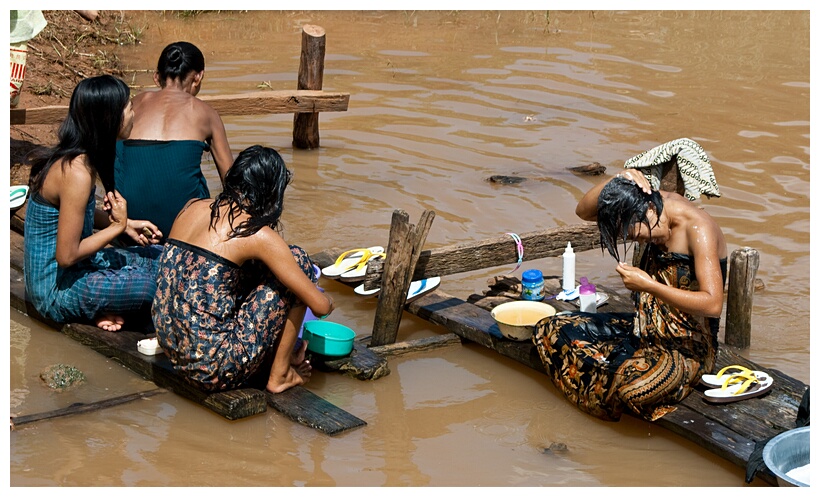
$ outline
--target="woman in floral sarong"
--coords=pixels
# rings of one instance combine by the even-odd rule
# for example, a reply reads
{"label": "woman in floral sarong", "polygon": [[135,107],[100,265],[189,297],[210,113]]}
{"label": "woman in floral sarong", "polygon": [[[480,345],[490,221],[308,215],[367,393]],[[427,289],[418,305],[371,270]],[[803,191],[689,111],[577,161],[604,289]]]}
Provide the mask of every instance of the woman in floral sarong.
{"label": "woman in floral sarong", "polygon": [[272,393],[278,393],[306,382],[312,370],[305,358],[306,341],[296,347],[298,331],[308,306],[316,316],[327,316],[333,309],[332,298],[318,289],[312,263],[303,249],[286,243],[278,231],[285,190],[292,176],[280,155],[270,147],[252,146],[241,153],[226,174],[224,190],[214,199],[190,200],[175,220],[159,262],[159,271],[152,313],[159,344],[180,374],[195,385],[207,391],[219,391],[253,384],[259,372],[264,376],[265,388]]}
{"label": "woman in floral sarong", "polygon": [[[692,391],[702,375],[714,369],[719,321],[722,312],[727,250],[723,232],[711,216],[679,194],[652,190],[646,178],[637,170],[626,170],[593,188],[579,201],[576,212],[583,220],[597,221],[601,234],[601,244],[618,262],[615,269],[635,299],[636,313],[566,313],[547,318],[538,323],[533,340],[554,384],[583,411],[605,420],[617,421],[625,409],[652,422],[670,411]],[[647,244],[638,268],[622,262],[618,247],[620,239],[625,249],[627,240]]]}

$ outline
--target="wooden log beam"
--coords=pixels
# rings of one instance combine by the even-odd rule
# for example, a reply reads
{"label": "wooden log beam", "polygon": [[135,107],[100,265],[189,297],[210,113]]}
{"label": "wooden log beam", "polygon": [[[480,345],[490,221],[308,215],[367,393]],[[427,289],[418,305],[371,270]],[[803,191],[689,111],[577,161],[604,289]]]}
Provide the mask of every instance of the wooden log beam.
{"label": "wooden log beam", "polygon": [[754,283],[759,265],[759,254],[757,250],[747,247],[732,251],[730,260],[725,333],[724,342],[730,345],[741,348],[749,348],[751,339],[751,320],[754,291]]}
{"label": "wooden log beam", "polygon": [[[260,91],[231,95],[205,95],[197,97],[212,107],[222,116],[237,116],[294,113],[298,115],[305,113],[314,114],[320,112],[336,112],[348,110],[350,93],[304,90],[276,90],[274,91]],[[10,125],[31,125],[40,124],[53,125],[60,124],[67,116],[68,106],[49,106],[26,109],[19,108],[10,110]]]}
{"label": "wooden log beam", "polygon": [[[412,277],[413,281],[436,276],[440,276],[517,263],[518,259],[516,245],[513,239],[506,234],[480,241],[447,246],[421,252]],[[524,248],[523,261],[535,260],[547,257],[561,256],[569,240],[576,252],[600,248],[600,234],[595,222],[578,224],[519,234]]]}
{"label": "wooden log beam", "polygon": [[[302,27],[302,38],[299,73],[297,90],[321,90],[323,83],[323,74],[326,42],[325,31],[322,27],[307,24]],[[293,147],[303,149],[310,149],[319,148],[320,142],[318,121],[319,113],[298,113],[294,115],[293,134]]]}

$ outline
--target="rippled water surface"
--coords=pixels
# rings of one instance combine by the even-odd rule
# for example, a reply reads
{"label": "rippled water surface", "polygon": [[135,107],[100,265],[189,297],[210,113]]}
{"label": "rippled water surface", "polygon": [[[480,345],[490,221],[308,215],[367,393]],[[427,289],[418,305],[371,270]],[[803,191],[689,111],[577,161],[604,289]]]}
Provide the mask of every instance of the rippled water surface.
{"label": "rippled water surface", "polygon": [[[149,72],[165,44],[179,40],[194,41],[206,55],[205,95],[257,92],[259,85],[295,89],[303,24],[316,24],[327,30],[324,90],[351,93],[349,110],[320,115],[321,148],[309,151],[292,149],[292,115],[224,117],[234,155],[256,142],[277,148],[295,173],[283,216],[286,239],[311,251],[386,244],[393,210],[406,210],[414,223],[426,208],[437,213],[426,243],[428,248],[577,223],[573,208],[585,191],[602,178],[575,175],[567,168],[599,161],[611,175],[631,156],[675,138],[689,137],[702,145],[711,159],[723,197],[699,201],[722,225],[731,250],[749,245],[761,252],[758,276],[766,286],[755,295],[750,359],[809,383],[809,165],[810,159],[809,14],[801,11],[654,12],[558,11],[213,12],[185,19],[169,12],[136,12],[134,24],[145,27],[141,46],[120,48],[116,54],[136,72],[128,81],[138,87],[151,85]],[[390,375],[370,383],[335,374],[314,373],[308,388],[369,423],[366,427],[331,438],[289,421],[273,411],[233,423],[170,393],[93,413],[44,421],[21,427],[10,434],[10,479],[13,486],[388,486],[745,486],[743,470],[656,426],[626,415],[618,424],[599,421],[571,407],[544,376],[473,344],[466,344],[389,359]],[[153,388],[153,384],[65,337],[11,310],[11,415],[30,414]],[[333,317],[367,336],[372,326],[376,300],[359,298],[347,286],[325,281],[339,307]],[[36,379],[40,369],[56,362],[72,363],[87,372],[88,384],[61,395],[46,391]],[[509,266],[444,277],[441,290],[462,298],[487,289],[486,278],[512,270]],[[578,254],[578,274],[613,286],[613,260],[594,250]],[[399,340],[442,334],[447,331],[405,313]],[[560,273],[560,258],[525,262],[524,267]],[[486,179],[499,174],[529,178],[519,185],[498,185]],[[206,167],[213,194],[220,186],[211,163]]]}

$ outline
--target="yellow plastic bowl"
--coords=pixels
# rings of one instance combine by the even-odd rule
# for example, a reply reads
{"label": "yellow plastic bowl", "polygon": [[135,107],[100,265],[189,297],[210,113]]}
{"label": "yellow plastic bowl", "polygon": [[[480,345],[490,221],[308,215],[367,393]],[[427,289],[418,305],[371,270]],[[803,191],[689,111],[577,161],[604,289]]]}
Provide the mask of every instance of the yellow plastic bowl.
{"label": "yellow plastic bowl", "polygon": [[353,348],[353,341],[356,334],[351,328],[337,323],[323,320],[312,320],[304,323],[303,339],[308,341],[308,350],[320,354],[333,357],[341,357],[349,355]]}
{"label": "yellow plastic bowl", "polygon": [[536,324],[543,318],[555,315],[556,309],[550,305],[542,302],[521,300],[517,301],[509,302],[499,305],[492,309],[491,314],[496,322],[501,333],[506,338],[517,341],[531,340]]}

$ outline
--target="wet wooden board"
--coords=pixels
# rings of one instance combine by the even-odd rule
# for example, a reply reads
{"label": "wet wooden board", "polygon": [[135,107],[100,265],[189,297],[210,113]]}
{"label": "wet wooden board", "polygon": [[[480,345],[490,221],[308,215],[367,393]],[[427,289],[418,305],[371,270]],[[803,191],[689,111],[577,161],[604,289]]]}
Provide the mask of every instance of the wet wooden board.
{"label": "wet wooden board", "polygon": [[320,431],[329,435],[336,435],[366,425],[365,421],[341,409],[306,389],[301,387],[295,387],[278,394],[266,393],[268,404],[292,420]]}
{"label": "wet wooden board", "polygon": [[[235,420],[266,412],[268,404],[290,419],[328,434],[340,433],[367,424],[360,419],[335,406],[301,386],[293,387],[288,395],[278,394],[274,404],[263,390],[251,388],[240,389],[217,393],[206,393],[192,386],[175,373],[169,359],[163,354],[148,356],[137,352],[137,342],[155,335],[136,331],[123,330],[115,333],[105,331],[95,326],[82,324],[68,324],[63,326],[41,316],[26,298],[22,270],[22,235],[12,230],[10,236],[10,303],[12,307],[49,326],[60,330],[68,336],[100,353],[121,363],[136,373],[177,394],[202,405],[229,420]],[[286,399],[296,399],[297,403],[289,403]]]}
{"label": "wet wooden board", "polygon": [[[767,371],[775,380],[771,391],[763,396],[729,404],[712,404],[706,401],[703,394],[705,388],[699,387],[680,404],[675,412],[665,415],[655,423],[723,458],[745,469],[757,441],[765,440],[784,431],[794,428],[799,406],[807,385],[774,369],[765,369],[743,357],[731,347],[721,344],[718,350],[716,369],[733,364],[742,365],[751,369]],[[515,342],[502,337],[488,310],[437,290],[406,306],[409,312],[445,327],[450,331],[466,339],[490,349],[542,373],[547,372],[532,342]],[[771,484],[777,483],[773,474],[765,469],[757,473],[758,477]],[[573,304],[561,301],[557,306],[569,309]]]}

